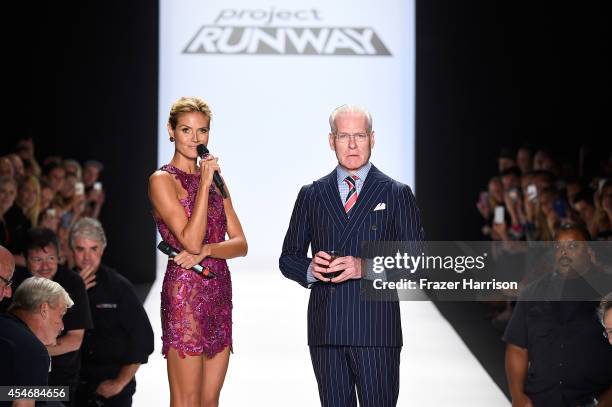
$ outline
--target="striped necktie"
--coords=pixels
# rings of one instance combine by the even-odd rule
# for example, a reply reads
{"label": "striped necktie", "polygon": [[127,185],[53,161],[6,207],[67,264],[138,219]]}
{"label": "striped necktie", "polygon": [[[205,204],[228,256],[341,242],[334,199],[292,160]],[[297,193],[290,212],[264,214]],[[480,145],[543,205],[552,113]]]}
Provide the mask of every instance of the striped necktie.
{"label": "striped necktie", "polygon": [[345,212],[348,213],[352,209],[356,202],[357,198],[356,181],[358,177],[354,175],[352,176],[348,176],[343,180],[348,184],[349,190],[344,206]]}

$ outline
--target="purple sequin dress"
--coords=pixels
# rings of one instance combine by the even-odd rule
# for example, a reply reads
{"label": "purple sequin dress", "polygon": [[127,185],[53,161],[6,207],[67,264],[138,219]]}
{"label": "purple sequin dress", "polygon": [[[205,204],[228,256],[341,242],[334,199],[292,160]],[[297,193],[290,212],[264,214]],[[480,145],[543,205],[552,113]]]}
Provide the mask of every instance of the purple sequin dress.
{"label": "purple sequin dress", "polygon": [[[211,357],[228,346],[232,347],[232,292],[230,275],[226,260],[214,258],[206,258],[199,264],[209,267],[216,277],[210,279],[205,279],[195,272],[182,268],[169,259],[163,283],[161,295],[162,353],[166,358],[170,346],[175,348],[181,357],[188,355],[204,355]],[[211,184],[209,195],[207,229],[203,244],[225,241],[227,223],[223,205],[223,199]],[[187,217],[191,217],[200,180],[199,173],[189,174],[169,164],[161,167],[160,169],[174,175],[189,195],[179,201],[185,210]],[[156,217],[155,221],[163,239],[179,251],[183,250],[182,246],[163,221]]]}

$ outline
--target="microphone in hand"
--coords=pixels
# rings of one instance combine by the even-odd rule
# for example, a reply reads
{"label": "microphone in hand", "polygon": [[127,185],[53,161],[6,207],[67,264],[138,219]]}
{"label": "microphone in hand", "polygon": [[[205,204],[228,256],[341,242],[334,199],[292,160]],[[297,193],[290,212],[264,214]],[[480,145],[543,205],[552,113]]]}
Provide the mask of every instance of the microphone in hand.
{"label": "microphone in hand", "polygon": [[[169,256],[174,257],[178,255],[178,251],[165,241],[161,241],[157,247],[160,251]],[[216,277],[211,270],[207,267],[202,267],[199,263],[190,268],[192,270],[199,274],[203,277],[209,279]]]}
{"label": "microphone in hand", "polygon": [[[218,172],[219,171],[215,171],[213,175],[213,180],[215,184],[220,191],[224,199],[228,197],[224,187],[224,183],[221,177]],[[209,154],[209,150],[207,148],[204,144],[199,144],[197,147],[197,152],[199,157],[202,158],[207,154]]]}

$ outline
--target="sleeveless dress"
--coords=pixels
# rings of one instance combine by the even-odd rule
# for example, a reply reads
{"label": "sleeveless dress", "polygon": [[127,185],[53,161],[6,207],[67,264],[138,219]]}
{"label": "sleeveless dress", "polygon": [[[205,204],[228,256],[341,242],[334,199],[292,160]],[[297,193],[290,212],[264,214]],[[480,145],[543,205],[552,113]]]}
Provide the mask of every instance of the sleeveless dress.
{"label": "sleeveless dress", "polygon": [[[204,267],[208,266],[215,276],[212,280],[204,278],[192,270],[182,268],[169,258],[161,292],[162,353],[166,358],[170,347],[175,348],[183,359],[187,355],[205,355],[210,358],[228,346],[232,349],[232,293],[230,273],[225,259],[205,258],[200,264]],[[223,204],[223,199],[212,184],[209,191],[207,228],[203,243],[217,243],[225,240],[227,222]],[[189,174],[167,163],[159,169],[173,174],[189,195],[180,201],[189,219],[193,211],[200,180],[200,173]],[[165,241],[180,252],[184,248],[172,233],[162,219],[154,217],[160,234]]]}

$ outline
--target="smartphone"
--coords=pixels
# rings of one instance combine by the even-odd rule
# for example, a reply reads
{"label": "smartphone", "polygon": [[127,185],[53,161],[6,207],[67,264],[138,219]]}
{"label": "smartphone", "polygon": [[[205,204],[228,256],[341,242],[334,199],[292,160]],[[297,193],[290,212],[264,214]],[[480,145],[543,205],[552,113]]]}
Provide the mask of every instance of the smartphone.
{"label": "smartphone", "polygon": [[100,182],[95,182],[93,186],[93,190],[97,191],[101,191],[102,189],[102,183]]}
{"label": "smartphone", "polygon": [[505,207],[503,206],[497,206],[495,207],[494,216],[494,223],[498,224],[502,224],[505,223]]}
{"label": "smartphone", "polygon": [[537,188],[535,184],[529,184],[527,187],[527,196],[530,201],[534,201],[537,197]]}
{"label": "smartphone", "polygon": [[565,218],[567,215],[566,209],[566,205],[564,200],[559,198],[554,201],[553,206],[554,209],[558,217],[561,219]]}
{"label": "smartphone", "polygon": [[83,195],[84,193],[84,183],[82,182],[76,182],[75,185],[75,194],[79,195]]}

